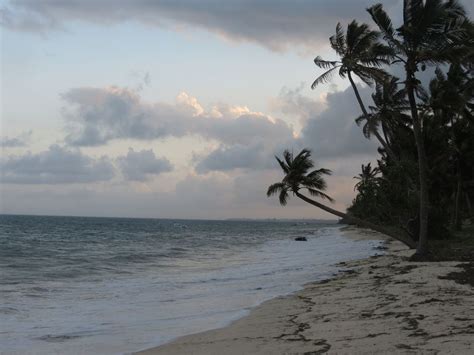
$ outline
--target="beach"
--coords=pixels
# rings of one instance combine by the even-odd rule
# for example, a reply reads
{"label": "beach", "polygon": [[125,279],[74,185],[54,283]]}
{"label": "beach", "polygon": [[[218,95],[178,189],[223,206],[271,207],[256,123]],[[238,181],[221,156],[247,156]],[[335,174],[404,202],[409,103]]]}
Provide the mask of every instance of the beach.
{"label": "beach", "polygon": [[[138,352],[142,355],[163,354],[318,354],[324,353],[343,354],[384,354],[388,353],[457,354],[472,354],[474,350],[474,290],[465,274],[469,264],[454,261],[444,262],[411,262],[407,259],[414,253],[399,242],[387,241],[385,254],[356,261],[338,263],[341,271],[335,278],[307,284],[304,289],[293,294],[272,299],[253,309],[249,314],[226,327],[182,337],[158,347]],[[383,235],[350,228],[345,230],[345,236],[358,239],[384,239]]]}

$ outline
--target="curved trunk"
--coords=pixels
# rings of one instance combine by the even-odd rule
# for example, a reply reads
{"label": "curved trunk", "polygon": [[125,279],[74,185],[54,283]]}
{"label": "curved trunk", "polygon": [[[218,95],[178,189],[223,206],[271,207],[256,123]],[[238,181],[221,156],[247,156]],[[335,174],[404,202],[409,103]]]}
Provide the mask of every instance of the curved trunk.
{"label": "curved trunk", "polygon": [[[352,78],[350,71],[348,73],[348,77],[355,94],[360,107],[365,118],[367,121],[369,118],[369,116],[358,90]],[[398,161],[398,159],[387,143],[381,136],[377,130],[378,129],[373,129],[375,130],[371,131],[385,150],[390,157],[393,161]]]}
{"label": "curved trunk", "polygon": [[419,239],[416,254],[427,254],[428,226],[429,196],[428,185],[428,178],[427,161],[421,123],[418,114],[415,96],[414,87],[416,80],[413,70],[407,66],[406,71],[406,86],[411,112],[413,123],[413,129],[418,158],[419,181],[420,187],[420,195],[419,216],[420,220]]}
{"label": "curved trunk", "polygon": [[363,227],[368,228],[386,235],[391,237],[401,242],[409,247],[409,248],[414,249],[416,244],[409,236],[405,236],[402,232],[398,233],[395,233],[383,227],[370,222],[366,221],[345,213],[335,210],[320,203],[305,196],[298,192],[295,192],[296,196],[304,201],[338,217],[343,218],[352,223]]}

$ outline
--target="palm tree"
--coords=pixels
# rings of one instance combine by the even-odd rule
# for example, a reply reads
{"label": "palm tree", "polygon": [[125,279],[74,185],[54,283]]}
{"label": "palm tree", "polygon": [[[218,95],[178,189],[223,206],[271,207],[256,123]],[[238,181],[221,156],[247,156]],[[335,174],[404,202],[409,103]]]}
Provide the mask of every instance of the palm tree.
{"label": "palm tree", "polygon": [[454,228],[457,230],[461,229],[461,222],[460,209],[463,180],[463,168],[466,164],[465,161],[469,159],[469,150],[465,143],[466,134],[469,134],[469,127],[472,120],[472,113],[474,82],[469,76],[468,72],[463,70],[460,64],[452,64],[446,76],[438,67],[436,70],[436,76],[430,83],[430,95],[426,103],[428,109],[432,111],[433,115],[439,119],[442,129],[449,132],[450,138],[448,141],[448,152],[452,158],[448,160],[454,165],[453,169],[455,174],[454,202],[453,214],[452,218]]}
{"label": "palm tree", "polygon": [[281,205],[286,205],[291,193],[304,201],[325,211],[341,218],[350,223],[369,228],[382,233],[402,242],[411,248],[415,247],[414,241],[409,237],[403,234],[403,232],[395,233],[390,230],[367,221],[362,220],[349,214],[344,213],[331,208],[302,194],[302,190],[306,190],[312,196],[333,202],[332,198],[324,192],[328,186],[324,179],[324,175],[331,175],[331,170],[322,168],[310,171],[315,165],[311,159],[311,152],[307,149],[303,149],[299,154],[295,156],[286,149],[283,154],[283,159],[276,157],[279,164],[285,175],[282,180],[269,186],[267,193],[267,197],[278,194]]}
{"label": "palm tree", "polygon": [[[311,87],[313,89],[318,85],[329,81],[337,69],[340,77],[349,79],[364,117],[368,117],[368,112],[363,102],[358,89],[353,79],[352,74],[356,75],[365,83],[370,86],[376,81],[382,81],[389,75],[380,66],[389,63],[391,51],[387,47],[382,45],[377,41],[380,35],[379,32],[371,30],[367,24],[358,24],[354,19],[347,27],[345,35],[339,22],[336,27],[336,34],[329,39],[331,46],[340,57],[340,61],[327,61],[318,56],[314,59],[314,63],[320,68],[328,70],[319,76],[313,83]],[[397,160],[395,155],[375,127],[371,127],[372,132],[388,154],[393,160]]]}
{"label": "palm tree", "polygon": [[377,176],[381,170],[377,167],[372,169],[370,161],[367,165],[361,164],[361,173],[354,177],[354,179],[359,180],[355,186],[353,190],[358,190],[362,194],[367,190],[377,185],[378,180]]}
{"label": "palm tree", "polygon": [[398,89],[398,78],[394,77],[390,77],[385,80],[376,84],[375,91],[372,95],[373,105],[369,106],[370,113],[366,116],[362,115],[355,120],[358,125],[363,124],[363,132],[366,137],[370,138],[372,132],[380,126],[384,135],[385,142],[393,149],[393,135],[394,131],[401,127],[405,128],[409,126],[410,120],[409,116],[405,112],[409,107],[405,91]]}
{"label": "palm tree", "polygon": [[466,29],[469,21],[464,10],[456,0],[445,1],[441,0],[404,0],[403,17],[403,25],[395,30],[389,17],[380,3],[371,7],[367,10],[379,28],[385,40],[392,50],[396,62],[402,63],[405,68],[405,89],[409,100],[414,136],[417,148],[420,192],[419,218],[420,222],[419,235],[417,254],[425,254],[427,250],[427,242],[429,201],[428,168],[423,133],[423,125],[418,112],[416,93],[420,86],[420,82],[416,77],[416,73],[419,69],[423,70],[428,65],[433,64],[446,63],[458,57],[463,57],[469,53],[469,45],[472,49],[473,40]]}

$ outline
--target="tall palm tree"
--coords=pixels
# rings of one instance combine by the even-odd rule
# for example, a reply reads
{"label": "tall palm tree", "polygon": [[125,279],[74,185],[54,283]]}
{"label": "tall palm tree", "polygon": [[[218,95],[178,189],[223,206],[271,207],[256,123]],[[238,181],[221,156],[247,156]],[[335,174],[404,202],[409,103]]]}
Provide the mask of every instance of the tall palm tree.
{"label": "tall palm tree", "polygon": [[[331,46],[340,57],[340,61],[327,61],[318,56],[313,61],[319,68],[328,69],[314,81],[311,87],[313,89],[320,84],[328,82],[338,69],[339,76],[343,78],[348,78],[354,91],[355,95],[364,117],[368,117],[368,112],[363,102],[356,84],[353,79],[352,74],[357,76],[370,87],[374,81],[382,81],[389,75],[380,66],[389,63],[391,51],[385,46],[380,44],[378,41],[380,35],[379,32],[371,30],[367,24],[359,24],[354,20],[348,25],[345,35],[339,22],[336,27],[336,34],[330,37],[329,41]],[[395,155],[375,127],[371,127],[372,132],[388,154],[393,160],[397,160]]]}
{"label": "tall palm tree", "polygon": [[276,157],[279,164],[285,175],[282,180],[269,186],[267,193],[267,197],[278,194],[281,205],[286,205],[291,193],[304,201],[325,211],[341,218],[350,223],[369,228],[382,233],[402,242],[411,248],[415,247],[414,241],[402,232],[397,233],[367,221],[362,220],[349,214],[344,213],[331,208],[302,194],[302,190],[308,191],[311,196],[327,200],[333,202],[332,198],[324,192],[328,186],[324,179],[324,175],[330,175],[331,171],[325,168],[309,171],[315,166],[311,158],[311,152],[307,149],[303,149],[299,154],[295,156],[286,149],[283,154],[283,159]]}
{"label": "tall palm tree", "polygon": [[371,133],[379,127],[381,127],[386,143],[391,146],[397,142],[393,142],[393,134],[395,130],[401,127],[407,128],[410,123],[410,118],[405,112],[409,107],[405,91],[398,89],[398,78],[394,77],[390,77],[385,80],[376,84],[375,91],[372,95],[373,105],[369,106],[370,113],[366,116],[361,116],[356,119],[356,123],[363,126],[363,132],[366,137],[370,138]]}
{"label": "tall palm tree", "polygon": [[354,177],[354,179],[359,180],[355,185],[354,190],[358,190],[361,193],[372,187],[377,185],[377,176],[381,170],[377,167],[373,168],[372,169],[370,161],[367,165],[361,164],[361,173]]}
{"label": "tall palm tree", "polygon": [[371,7],[367,10],[379,28],[385,40],[392,50],[396,62],[402,63],[405,68],[405,87],[409,101],[415,141],[417,149],[420,191],[419,219],[420,223],[417,254],[423,254],[427,252],[429,197],[428,167],[423,134],[423,124],[418,112],[416,93],[420,86],[420,82],[416,77],[416,73],[419,69],[424,70],[426,65],[444,63],[451,61],[457,57],[462,57],[468,54],[472,46],[473,40],[466,29],[468,21],[464,8],[455,0],[404,0],[403,17],[403,25],[395,30],[389,17],[380,3]]}
{"label": "tall palm tree", "polygon": [[430,95],[428,98],[427,105],[435,117],[438,117],[443,129],[449,133],[450,137],[448,143],[450,157],[449,161],[455,166],[453,168],[455,177],[454,199],[454,204],[452,220],[454,228],[458,230],[461,229],[461,224],[460,207],[462,194],[463,176],[463,168],[469,158],[469,150],[465,143],[465,138],[469,131],[469,127],[472,121],[472,108],[474,100],[473,94],[474,90],[474,82],[469,76],[468,72],[463,70],[460,64],[452,64],[446,76],[438,67],[435,78],[430,82]]}

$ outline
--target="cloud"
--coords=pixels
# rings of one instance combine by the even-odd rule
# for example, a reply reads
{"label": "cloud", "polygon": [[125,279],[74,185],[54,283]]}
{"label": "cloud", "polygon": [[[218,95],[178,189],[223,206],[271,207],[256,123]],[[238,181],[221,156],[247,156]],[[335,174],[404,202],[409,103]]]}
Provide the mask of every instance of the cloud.
{"label": "cloud", "polygon": [[292,137],[292,129],[284,121],[256,112],[252,112],[248,108],[221,104],[212,107],[208,110],[204,109],[196,98],[182,92],[178,97],[175,104],[171,104],[159,102],[153,103],[143,103],[137,92],[124,88],[111,87],[107,88],[73,88],[61,96],[69,106],[64,108],[67,123],[65,128],[67,133],[66,142],[76,146],[93,146],[105,144],[110,140],[129,138],[149,140],[171,137],[179,138],[188,135],[198,135],[204,138],[213,139],[230,144],[247,144],[263,139],[277,139]]}
{"label": "cloud", "polygon": [[173,168],[170,162],[165,158],[157,158],[152,150],[143,150],[135,152],[131,147],[126,156],[118,157],[118,164],[121,169],[123,175],[129,180],[140,181],[144,181],[151,178],[152,176],[171,171]]}
{"label": "cloud", "polygon": [[222,145],[206,156],[195,158],[199,161],[195,168],[198,173],[206,173],[210,171],[228,171],[236,169],[249,169],[256,170],[267,169],[272,167],[270,163],[273,153],[267,150],[261,142],[253,145],[243,145],[237,144],[229,146]]}
{"label": "cloud", "polygon": [[[336,22],[348,23],[354,18],[362,21],[371,22],[365,8],[378,2],[382,3],[394,20],[398,20],[401,16],[402,0],[300,0],[296,1],[278,0],[228,0],[224,1],[206,0],[159,0],[155,1],[143,0],[101,0],[89,1],[77,0],[59,1],[11,0],[0,9],[1,25],[11,30],[42,34],[57,30],[68,29],[68,22],[84,22],[106,26],[131,22],[139,23],[143,25],[180,31],[198,28],[214,33],[228,40],[254,43],[275,51],[283,51],[296,46],[308,49],[323,44],[327,44],[328,37],[334,33]],[[471,16],[474,12],[473,1],[461,0]]]}
{"label": "cloud", "polygon": [[[161,191],[157,188],[141,191],[135,186],[119,184],[105,184],[99,188],[93,185],[82,184],[68,185],[0,185],[0,193],[2,197],[0,204],[0,213],[25,214],[75,215],[129,217],[174,218],[195,218],[212,219],[245,217],[250,218],[336,218],[296,198],[291,199],[288,206],[284,208],[279,205],[277,197],[266,198],[266,190],[271,183],[281,180],[281,172],[276,170],[266,170],[264,171],[254,171],[234,176],[218,173],[203,175],[188,175],[183,177],[168,191]],[[328,177],[328,193],[338,201],[332,207],[342,210],[353,197],[353,178]]]}
{"label": "cloud", "polygon": [[[375,141],[366,139],[363,135],[361,128],[356,125],[355,120],[361,114],[353,91],[351,87],[341,92],[328,93],[326,99],[327,108],[319,114],[312,115],[307,121],[301,132],[300,145],[311,148],[315,156],[322,159],[348,157],[352,156],[372,153],[376,152],[377,145]],[[360,93],[366,105],[370,102],[370,98],[371,88],[358,86]]]}
{"label": "cloud", "polygon": [[[216,34],[229,40],[256,43],[272,50],[281,51],[293,46],[313,47],[322,43],[327,44],[327,39],[333,32],[338,21],[348,22],[354,18],[369,19],[364,9],[375,2],[374,0],[317,0],[286,1],[282,0],[228,0],[224,1],[206,0],[195,1],[191,0],[156,1],[140,0],[118,0],[114,1],[106,0],[87,1],[79,0],[58,1],[12,0],[1,9],[3,26],[12,30],[39,33],[65,29],[69,22],[82,21],[106,26],[133,21],[144,25],[177,30],[199,28]],[[401,0],[385,0],[384,2],[388,8],[400,4]]]}
{"label": "cloud", "polygon": [[11,137],[5,136],[0,138],[0,147],[4,148],[8,148],[25,147],[29,141],[33,132],[29,131],[19,135],[16,137]]}
{"label": "cloud", "polygon": [[[345,90],[326,94],[325,100],[315,99],[302,95],[302,85],[295,89],[283,88],[279,96],[271,101],[272,109],[281,111],[298,119],[302,125],[301,132],[298,137],[283,136],[261,140],[253,144],[222,144],[216,149],[207,155],[194,157],[197,162],[196,169],[197,173],[206,173],[210,171],[230,171],[236,169],[259,170],[271,169],[277,167],[274,156],[281,155],[284,149],[289,149],[296,152],[304,148],[311,148],[315,159],[325,161],[355,157],[368,157],[376,155],[377,149],[377,142],[367,140],[363,135],[361,128],[356,125],[355,120],[360,114],[358,105],[351,87]],[[373,92],[371,88],[359,86],[359,91],[366,105],[371,103],[370,93]]]}
{"label": "cloud", "polygon": [[21,184],[52,184],[75,183],[87,183],[111,180],[114,176],[114,169],[112,163],[105,157],[94,159],[84,155],[79,150],[65,148],[58,145],[51,145],[48,150],[35,154],[29,153],[19,156],[12,156],[1,158],[0,163],[1,171],[0,179],[2,183]]}
{"label": "cloud", "polygon": [[326,104],[324,100],[318,100],[302,95],[303,90],[306,88],[306,83],[302,82],[299,86],[294,89],[286,87],[282,88],[278,96],[278,97],[271,99],[270,104],[270,109],[284,114],[290,116],[296,116],[301,122],[303,124],[309,119],[317,115],[326,108]]}

